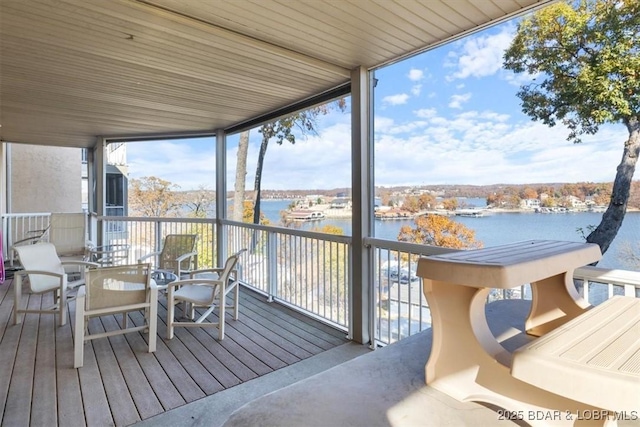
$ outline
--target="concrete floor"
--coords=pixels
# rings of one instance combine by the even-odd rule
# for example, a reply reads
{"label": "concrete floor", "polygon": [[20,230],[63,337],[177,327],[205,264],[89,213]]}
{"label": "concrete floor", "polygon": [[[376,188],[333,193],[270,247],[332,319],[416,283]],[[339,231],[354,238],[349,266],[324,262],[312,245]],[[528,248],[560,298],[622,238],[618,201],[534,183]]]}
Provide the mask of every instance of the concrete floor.
{"label": "concrete floor", "polygon": [[[141,422],[140,426],[216,426],[235,427],[258,426],[395,426],[436,426],[485,425],[508,426],[512,422],[499,420],[497,412],[479,404],[459,402],[425,384],[424,369],[431,347],[431,329],[373,352],[364,346],[350,343],[259,378]],[[525,343],[528,339],[520,333],[529,307],[529,301],[498,301],[487,306],[487,318],[493,332],[507,349],[513,349]]]}

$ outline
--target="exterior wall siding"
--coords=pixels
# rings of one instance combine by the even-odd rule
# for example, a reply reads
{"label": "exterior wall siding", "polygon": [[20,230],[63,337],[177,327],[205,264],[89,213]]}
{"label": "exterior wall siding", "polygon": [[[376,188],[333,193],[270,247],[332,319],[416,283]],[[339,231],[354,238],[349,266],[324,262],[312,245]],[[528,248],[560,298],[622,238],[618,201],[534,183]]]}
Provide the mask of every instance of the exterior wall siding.
{"label": "exterior wall siding", "polygon": [[76,148],[28,145],[22,144],[12,144],[11,153],[11,209],[12,213],[47,212],[79,212],[82,208],[81,175],[81,150]]}

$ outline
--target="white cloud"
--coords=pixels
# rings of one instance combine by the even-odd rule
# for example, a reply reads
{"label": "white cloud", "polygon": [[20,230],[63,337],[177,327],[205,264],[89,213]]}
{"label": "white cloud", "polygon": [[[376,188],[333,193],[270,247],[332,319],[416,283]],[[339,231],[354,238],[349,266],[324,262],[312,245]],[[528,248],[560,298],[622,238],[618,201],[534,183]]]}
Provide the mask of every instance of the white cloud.
{"label": "white cloud", "polygon": [[413,112],[417,117],[430,119],[429,118],[437,117],[436,116],[438,111],[434,108],[429,108],[427,109],[422,109],[416,110]]}
{"label": "white cloud", "polygon": [[499,34],[472,37],[460,43],[461,48],[459,52],[450,52],[446,59],[445,66],[455,68],[454,72],[446,77],[449,82],[458,79],[464,79],[470,77],[483,77],[492,75],[498,72],[502,66],[502,59],[504,52],[509,46],[515,34],[515,27],[511,25],[503,26]]}
{"label": "white cloud", "polygon": [[[585,137],[582,145],[565,141],[569,131],[562,126],[550,127],[525,119],[519,122],[493,110],[465,111],[450,117],[439,114],[435,108],[415,109],[404,121],[396,117],[375,115],[375,167],[376,185],[456,184],[534,183],[591,181],[596,182],[609,182],[613,180],[626,136],[625,126],[605,126],[595,135]],[[269,144],[263,174],[263,188],[280,190],[293,189],[325,189],[349,187],[351,183],[351,130],[346,118],[339,116],[338,123],[319,129],[319,135],[297,140],[296,144]],[[215,149],[212,141],[197,147],[178,141],[168,141],[131,143],[127,146],[131,177],[154,176],[179,184],[185,190],[205,186],[214,190],[215,174]],[[258,152],[259,134],[252,132],[248,163],[247,189],[252,189]],[[230,190],[235,182],[236,135],[228,137],[228,184]]]}
{"label": "white cloud", "polygon": [[419,96],[421,92],[422,85],[420,84],[416,85],[414,85],[411,89],[411,94],[414,96]]}
{"label": "white cloud", "polygon": [[509,123],[506,115],[488,111],[471,111],[462,113],[452,118],[438,116],[435,110],[420,110],[420,116],[429,116],[428,127],[418,128],[410,122],[396,124],[395,129],[414,127],[418,131],[408,136],[394,132],[384,132],[377,129],[375,153],[376,163],[376,185],[457,184],[470,184],[570,182],[588,181],[605,182],[613,180],[626,132],[623,126],[604,126],[598,134],[584,139],[583,144],[573,144],[565,140],[569,130],[561,126],[550,128],[540,123],[525,120],[519,123]]}
{"label": "white cloud", "polygon": [[532,82],[536,79],[542,76],[540,73],[530,74],[526,72],[520,73],[515,73],[504,69],[500,75],[502,79],[506,81],[510,84],[516,86],[520,86],[528,84]]}
{"label": "white cloud", "polygon": [[451,108],[458,109],[462,109],[462,104],[468,102],[472,95],[471,93],[467,93],[465,94],[456,94],[452,96],[448,105]]}
{"label": "white cloud", "polygon": [[405,104],[409,98],[409,95],[402,93],[404,94],[399,94],[387,96],[383,98],[383,102],[384,104],[393,105],[398,105]]}
{"label": "white cloud", "polygon": [[195,144],[187,140],[133,142],[127,144],[127,154],[129,173],[131,178],[154,176],[179,185],[181,190],[197,189],[202,186],[211,189],[215,189],[215,138],[208,138],[205,143]]}
{"label": "white cloud", "polygon": [[424,74],[423,70],[413,68],[409,70],[408,77],[411,81],[412,81],[416,82],[421,80],[424,78]]}

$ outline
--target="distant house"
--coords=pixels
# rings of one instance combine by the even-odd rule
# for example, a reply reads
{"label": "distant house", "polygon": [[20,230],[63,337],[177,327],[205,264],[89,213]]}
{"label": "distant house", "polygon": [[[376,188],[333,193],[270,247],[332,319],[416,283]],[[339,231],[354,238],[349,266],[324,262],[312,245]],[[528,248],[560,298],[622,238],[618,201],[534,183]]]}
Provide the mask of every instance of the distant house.
{"label": "distant house", "polygon": [[351,200],[347,198],[336,198],[332,200],[330,207],[332,209],[346,209],[350,207],[351,205]]}
{"label": "distant house", "polygon": [[568,207],[579,208],[586,208],[586,203],[575,196],[568,196],[567,199],[567,205]]}
{"label": "distant house", "polygon": [[520,207],[526,209],[534,209],[540,207],[540,200],[538,199],[530,198],[528,199],[524,199],[520,201]]}

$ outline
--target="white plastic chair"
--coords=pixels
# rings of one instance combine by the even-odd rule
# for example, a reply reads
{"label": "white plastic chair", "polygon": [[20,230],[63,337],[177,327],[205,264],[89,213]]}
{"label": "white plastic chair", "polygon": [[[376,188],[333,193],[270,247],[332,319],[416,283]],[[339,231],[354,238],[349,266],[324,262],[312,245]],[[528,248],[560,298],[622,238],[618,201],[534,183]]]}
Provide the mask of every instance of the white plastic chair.
{"label": "white plastic chair", "polygon": [[[105,267],[86,270],[86,285],[79,288],[76,303],[74,339],[74,368],[83,367],[84,351],[84,343],[89,340],[138,331],[146,331],[148,335],[148,352],[154,352],[156,348],[157,324],[157,308],[158,292],[155,281],[151,280],[149,264],[136,264],[132,265]],[[89,334],[88,329],[89,318],[115,314],[122,314],[122,328],[118,330],[93,334]],[[145,325],[128,328],[127,313],[144,309]]]}
{"label": "white plastic chair", "polygon": [[[18,255],[20,262],[24,270],[15,272],[13,323],[17,325],[20,321],[18,313],[59,313],[59,325],[66,325],[67,297],[67,291],[84,284],[84,269],[89,266],[97,266],[97,264],[83,261],[68,261],[62,262],[58,256],[54,245],[50,243],[39,243],[12,248]],[[23,289],[23,280],[26,275],[29,280],[29,289],[31,293],[40,294],[48,292],[54,292],[54,305],[48,308],[40,309],[21,309]],[[81,266],[81,271],[78,279],[69,282],[64,267],[70,265]]]}
{"label": "white plastic chair", "polygon": [[[225,315],[226,309],[233,309],[233,316],[236,321],[239,315],[239,278],[236,266],[241,254],[247,249],[243,249],[228,258],[223,268],[204,269],[191,272],[190,279],[178,280],[167,284],[167,338],[172,339],[174,335],[174,327],[217,327],[219,331],[218,340],[224,339],[225,327]],[[175,320],[175,307],[176,303],[183,303],[185,315],[188,311],[193,320],[196,307],[207,307],[207,310],[194,321],[183,322]],[[217,306],[219,309],[218,322],[204,322]],[[227,306],[227,296],[232,290],[234,294],[233,304]]]}

